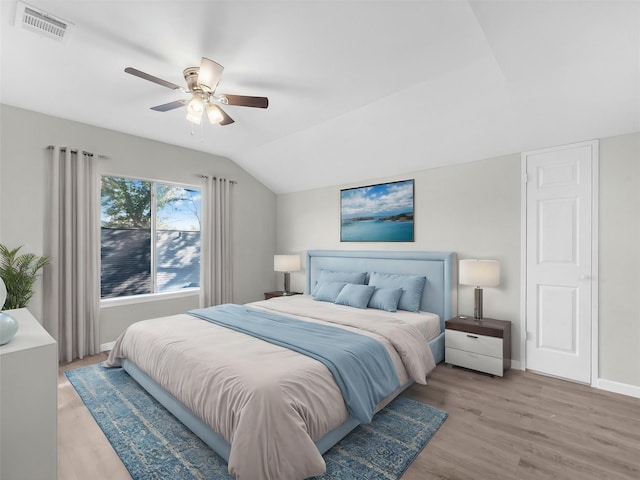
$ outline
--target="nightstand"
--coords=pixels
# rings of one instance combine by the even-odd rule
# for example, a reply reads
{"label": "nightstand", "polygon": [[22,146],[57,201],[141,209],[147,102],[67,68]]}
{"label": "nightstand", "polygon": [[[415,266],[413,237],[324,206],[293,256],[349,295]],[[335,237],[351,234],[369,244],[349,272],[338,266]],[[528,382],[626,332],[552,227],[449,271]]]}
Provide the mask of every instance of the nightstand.
{"label": "nightstand", "polygon": [[274,291],[270,292],[265,292],[264,295],[265,300],[267,300],[271,298],[278,297],[297,295],[301,294],[301,292],[291,292],[277,291]]}
{"label": "nightstand", "polygon": [[458,316],[445,321],[445,360],[447,364],[459,366],[483,372],[502,377],[511,364],[511,322],[487,318],[478,320],[471,317]]}

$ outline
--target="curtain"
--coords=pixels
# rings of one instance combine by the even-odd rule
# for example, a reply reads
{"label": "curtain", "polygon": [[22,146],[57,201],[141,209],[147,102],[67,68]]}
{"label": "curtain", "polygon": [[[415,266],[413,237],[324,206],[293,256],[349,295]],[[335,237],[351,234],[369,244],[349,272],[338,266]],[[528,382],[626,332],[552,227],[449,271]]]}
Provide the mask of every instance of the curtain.
{"label": "curtain", "polygon": [[202,194],[201,257],[200,304],[201,308],[226,303],[231,303],[233,299],[232,253],[231,192],[232,186],[235,182],[223,178],[211,177],[203,177]]}
{"label": "curtain", "polygon": [[48,147],[48,195],[44,254],[50,257],[51,263],[45,267],[43,276],[45,313],[44,326],[57,341],[59,350],[59,361],[69,361],[99,352],[98,310],[99,306],[100,245],[98,196],[99,190],[96,166],[92,154],[63,148]]}

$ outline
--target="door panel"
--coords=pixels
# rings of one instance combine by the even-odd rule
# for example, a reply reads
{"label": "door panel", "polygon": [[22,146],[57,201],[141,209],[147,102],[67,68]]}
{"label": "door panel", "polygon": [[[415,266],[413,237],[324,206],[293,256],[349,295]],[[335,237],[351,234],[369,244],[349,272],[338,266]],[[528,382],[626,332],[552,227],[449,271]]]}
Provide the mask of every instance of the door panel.
{"label": "door panel", "polygon": [[577,244],[577,207],[575,198],[568,199],[550,199],[539,201],[538,206],[539,219],[538,224],[538,264],[557,263],[576,265]]}
{"label": "door panel", "polygon": [[577,307],[577,289],[572,287],[548,285],[538,285],[538,302],[537,343],[536,348],[576,355]]}
{"label": "door panel", "polygon": [[528,369],[588,384],[591,378],[592,231],[592,173],[595,142],[523,153],[527,175],[526,194],[526,329],[525,361]]}

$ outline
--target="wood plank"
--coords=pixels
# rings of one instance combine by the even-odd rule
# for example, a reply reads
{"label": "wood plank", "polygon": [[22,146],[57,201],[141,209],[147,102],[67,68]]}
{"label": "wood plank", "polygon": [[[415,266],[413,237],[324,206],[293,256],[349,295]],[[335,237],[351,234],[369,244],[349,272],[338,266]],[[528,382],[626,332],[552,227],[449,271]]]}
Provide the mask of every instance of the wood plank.
{"label": "wood plank", "polygon": [[[402,478],[440,478],[459,479],[489,478],[542,479],[546,478],[617,479],[626,480],[640,478],[640,423],[640,400],[595,389],[589,387],[531,373],[511,370],[501,379],[457,368],[450,368],[440,365],[432,375],[428,387],[413,385],[405,395],[448,411],[451,416]],[[504,451],[517,456],[518,460],[515,471],[511,471],[513,464],[505,460]],[[491,470],[486,470],[486,462],[477,459],[483,454],[494,458],[495,462]]]}

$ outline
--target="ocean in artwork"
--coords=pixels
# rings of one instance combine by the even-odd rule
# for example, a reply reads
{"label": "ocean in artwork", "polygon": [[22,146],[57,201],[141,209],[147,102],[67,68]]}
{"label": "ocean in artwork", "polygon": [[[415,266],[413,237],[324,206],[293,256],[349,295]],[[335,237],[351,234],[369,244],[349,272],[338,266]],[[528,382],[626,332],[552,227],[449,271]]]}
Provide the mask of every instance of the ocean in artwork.
{"label": "ocean in artwork", "polygon": [[351,221],[343,222],[341,236],[343,241],[400,242],[409,242],[413,241],[413,221],[389,221],[374,219],[369,220]]}

